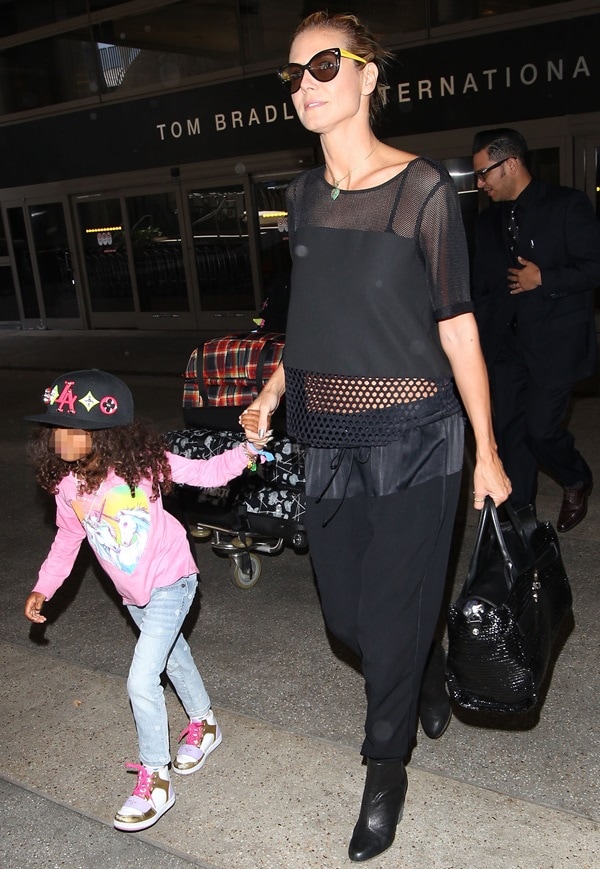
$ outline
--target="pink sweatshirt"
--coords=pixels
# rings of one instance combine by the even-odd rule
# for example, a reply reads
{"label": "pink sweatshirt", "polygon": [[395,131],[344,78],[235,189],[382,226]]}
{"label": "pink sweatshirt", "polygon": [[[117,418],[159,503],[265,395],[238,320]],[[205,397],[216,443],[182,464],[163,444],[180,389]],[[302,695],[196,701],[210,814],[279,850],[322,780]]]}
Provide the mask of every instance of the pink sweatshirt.
{"label": "pink sweatshirt", "polygon": [[[94,552],[126,604],[146,605],[154,588],[169,585],[198,570],[191,553],[185,529],[163,506],[162,499],[151,501],[152,488],[150,480],[142,480],[132,497],[128,485],[112,470],[95,493],[78,495],[76,477],[71,473],[60,482],[56,496],[57,516],[57,533],[48,555],[40,569],[38,580],[32,591],[43,593],[48,600],[69,576],[82,542],[86,536]],[[206,460],[195,460],[167,453],[174,482],[205,488],[222,486],[241,473],[247,466],[248,460],[243,448],[239,446]]]}

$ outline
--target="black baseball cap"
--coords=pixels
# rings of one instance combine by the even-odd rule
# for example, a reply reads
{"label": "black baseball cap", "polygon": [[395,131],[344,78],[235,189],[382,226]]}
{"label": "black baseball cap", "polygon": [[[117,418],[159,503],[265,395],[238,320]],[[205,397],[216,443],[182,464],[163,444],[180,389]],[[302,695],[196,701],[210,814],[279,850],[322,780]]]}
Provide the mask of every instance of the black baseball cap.
{"label": "black baseball cap", "polygon": [[75,428],[85,430],[98,430],[131,424],[134,418],[133,396],[125,383],[110,373],[96,369],[69,372],[59,376],[44,392],[43,400],[47,407],[45,412],[25,417],[25,420],[65,428]]}

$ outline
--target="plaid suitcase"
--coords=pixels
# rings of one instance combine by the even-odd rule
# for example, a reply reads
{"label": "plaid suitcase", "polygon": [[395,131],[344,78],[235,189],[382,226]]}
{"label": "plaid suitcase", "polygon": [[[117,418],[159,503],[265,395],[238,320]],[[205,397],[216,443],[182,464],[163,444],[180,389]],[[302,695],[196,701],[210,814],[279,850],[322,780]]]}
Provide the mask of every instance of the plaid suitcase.
{"label": "plaid suitcase", "polygon": [[[284,335],[280,333],[256,333],[228,336],[214,339],[195,349],[190,356],[184,375],[183,404],[183,417],[186,425],[222,430],[237,428],[240,411],[254,400],[282,359],[284,344]],[[284,409],[280,406],[272,421],[272,427],[279,432],[284,431],[285,417]]]}

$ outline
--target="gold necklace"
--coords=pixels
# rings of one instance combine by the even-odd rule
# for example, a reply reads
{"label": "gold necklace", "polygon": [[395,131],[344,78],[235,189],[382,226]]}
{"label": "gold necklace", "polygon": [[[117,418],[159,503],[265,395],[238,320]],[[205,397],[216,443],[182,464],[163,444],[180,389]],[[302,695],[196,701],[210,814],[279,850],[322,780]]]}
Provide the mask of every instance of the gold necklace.
{"label": "gold necklace", "polygon": [[356,169],[370,158],[378,146],[380,141],[377,141],[373,149],[342,177],[336,181],[333,176],[333,174],[327,163],[326,165],[327,169],[333,181],[333,188],[330,195],[332,200],[335,201],[338,197],[340,193],[340,184],[345,180],[350,177],[351,173],[355,171]]}

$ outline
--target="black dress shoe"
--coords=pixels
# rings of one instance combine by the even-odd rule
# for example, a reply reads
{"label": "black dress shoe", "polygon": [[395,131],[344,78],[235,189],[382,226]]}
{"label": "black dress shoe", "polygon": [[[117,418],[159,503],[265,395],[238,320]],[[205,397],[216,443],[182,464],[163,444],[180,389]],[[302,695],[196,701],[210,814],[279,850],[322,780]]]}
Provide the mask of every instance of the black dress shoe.
{"label": "black dress shoe", "polygon": [[424,672],[419,703],[419,717],[424,733],[431,739],[437,739],[442,736],[449,724],[452,716],[452,709],[450,700],[446,690],[446,655],[441,643],[434,642]]}
{"label": "black dress shoe", "polygon": [[367,772],[360,812],[348,849],[349,860],[360,862],[368,860],[380,854],[389,848],[394,841],[397,825],[402,815],[407,787],[407,774],[402,760],[376,760],[369,758],[367,762]]}
{"label": "black dress shoe", "polygon": [[557,530],[564,533],[572,529],[584,519],[587,513],[588,507],[588,498],[592,489],[592,483],[572,487],[564,488],[563,500],[560,511],[557,523]]}

